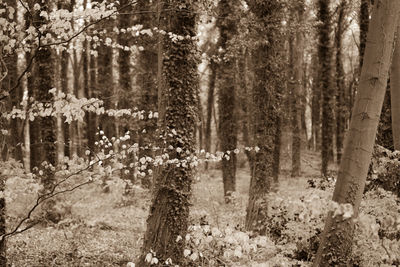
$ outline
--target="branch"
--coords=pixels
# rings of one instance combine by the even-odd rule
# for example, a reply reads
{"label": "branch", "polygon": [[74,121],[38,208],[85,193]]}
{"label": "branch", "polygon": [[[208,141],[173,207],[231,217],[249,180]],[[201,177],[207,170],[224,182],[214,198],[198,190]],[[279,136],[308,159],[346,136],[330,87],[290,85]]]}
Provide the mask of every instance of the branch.
{"label": "branch", "polygon": [[59,45],[63,44],[68,43],[74,39],[89,28],[90,27],[100,22],[109,18],[118,13],[120,13],[120,11],[125,9],[130,6],[137,2],[136,1],[132,1],[132,2],[118,9],[109,15],[101,18],[100,19],[87,24],[80,30],[69,38],[65,40],[48,44],[42,45],[42,47],[46,47],[55,45]]}
{"label": "branch", "polygon": [[[77,171],[67,176],[63,179],[54,185],[51,191],[38,197],[34,205],[28,212],[26,217],[20,220],[18,224],[13,229],[13,230],[0,236],[0,242],[3,242],[6,237],[21,233],[35,226],[38,222],[31,224],[20,230],[20,228],[24,223],[30,219],[33,213],[41,204],[47,200],[56,196],[64,193],[71,192],[85,185],[92,183],[92,179],[77,185],[71,188],[62,190],[56,192],[56,189],[63,183],[73,176],[80,174],[84,171],[89,169],[99,162],[111,159],[118,154],[114,154],[104,159],[100,159],[98,156],[98,160],[89,164],[84,168]],[[130,148],[135,145],[133,144],[127,148]]]}
{"label": "branch", "polygon": [[[119,11],[124,9],[136,3],[136,1],[133,1],[128,4],[120,8],[111,14],[92,22],[86,25],[79,31],[73,35],[69,38],[65,40],[58,42],[46,44],[41,44],[40,39],[40,33],[39,28],[35,27],[39,35],[39,44],[35,50],[34,54],[33,55],[28,64],[24,70],[19,76],[17,80],[17,82],[7,93],[0,97],[0,101],[1,101],[8,97],[10,93],[16,89],[20,85],[21,81],[24,76],[29,70],[33,62],[34,58],[36,58],[38,50],[43,47],[47,47],[55,45],[59,45],[63,44],[68,43],[85,31],[85,30],[94,25],[104,20],[109,18],[117,13],[119,13]],[[29,9],[24,3],[22,0],[19,0],[19,1],[23,7],[27,10],[28,14],[33,18],[33,16]]]}

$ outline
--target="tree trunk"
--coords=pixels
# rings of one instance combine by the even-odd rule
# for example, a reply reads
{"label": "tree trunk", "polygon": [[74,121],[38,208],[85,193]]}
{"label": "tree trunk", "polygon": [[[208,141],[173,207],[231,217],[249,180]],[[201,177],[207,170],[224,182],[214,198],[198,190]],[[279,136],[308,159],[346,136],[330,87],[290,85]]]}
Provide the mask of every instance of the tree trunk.
{"label": "tree trunk", "polygon": [[[23,139],[23,122],[19,119],[12,119],[10,122],[10,133],[11,139],[10,150],[14,159],[22,162],[23,157],[22,153]],[[16,85],[18,74],[18,57],[17,53],[13,53],[10,55],[5,56],[5,62],[7,66],[8,70],[8,74],[3,83],[3,87],[7,88],[8,91]],[[11,108],[15,106],[15,107],[20,108],[20,104],[22,100],[23,96],[23,89],[21,85],[15,89],[10,92]],[[17,1],[7,0],[3,2],[9,7],[14,8],[15,12],[11,20],[8,16],[8,12],[4,12],[10,22],[14,21],[17,22],[17,16],[18,18],[17,9]]]}
{"label": "tree trunk", "polygon": [[[248,60],[249,54],[247,48],[239,59],[237,66],[237,82],[240,88],[240,92],[238,92],[239,98],[238,102],[241,109],[241,114],[240,121],[242,125],[241,125],[243,144],[247,147],[253,147],[253,142],[251,134],[252,130],[251,126],[252,108],[251,101],[252,103],[251,93],[249,88],[251,88],[249,76],[249,64]],[[249,164],[249,168],[251,172],[253,168],[254,158],[254,151],[244,150]]]}
{"label": "tree trunk", "polygon": [[315,55],[312,59],[313,72],[312,95],[312,115],[311,113],[312,119],[312,140],[314,151],[319,151],[321,148],[321,126],[320,128],[321,120],[321,89],[319,85],[320,79],[318,67],[317,56]]}
{"label": "tree trunk", "polygon": [[[34,167],[38,167],[40,164],[40,157],[41,155],[40,150],[39,143],[41,139],[39,123],[38,118],[33,121],[28,120],[29,126],[29,145],[30,143],[29,152],[29,159],[31,171]],[[37,88],[35,88],[36,81],[36,75],[29,75],[27,78],[27,83],[28,97],[35,99],[37,98]],[[32,24],[31,17],[25,12],[25,29],[28,29]],[[26,60],[26,64],[28,64],[33,56],[30,52],[26,52],[25,56]],[[33,62],[35,63],[31,65],[30,72],[32,73],[36,73],[36,61]],[[31,108],[30,103],[32,102],[28,101],[28,110]],[[24,143],[27,144],[27,142]]]}
{"label": "tree trunk", "polygon": [[[4,196],[0,196],[0,236],[6,233],[7,228],[6,225],[6,200]],[[7,266],[7,243],[5,238],[0,238],[0,266],[4,267]],[[5,190],[5,177],[0,177],[0,191],[2,194]],[[1,86],[1,81],[0,84]]]}
{"label": "tree trunk", "polygon": [[370,11],[369,13],[370,0],[361,0],[360,4],[359,23],[360,33],[359,37],[360,41],[359,48],[359,72],[361,72],[366,44],[367,38],[367,34],[369,25],[369,21]]}
{"label": "tree trunk", "polygon": [[[66,94],[70,93],[68,87],[68,73],[69,57],[69,53],[65,50],[61,52],[61,68],[60,73],[61,87],[61,91]],[[69,157],[72,156],[73,146],[73,138],[71,138],[70,129],[69,131],[70,126],[71,125],[65,122],[63,124],[63,129],[64,143],[63,141],[64,147],[64,154]],[[64,117],[63,119],[62,117],[63,121],[65,121]]]}
{"label": "tree trunk", "polygon": [[392,124],[392,132],[393,138],[394,150],[400,151],[400,37],[400,24],[397,29],[397,38],[393,57],[391,69],[390,80],[390,93]]}
{"label": "tree trunk", "polygon": [[229,54],[229,43],[235,35],[237,30],[235,21],[232,16],[236,2],[225,0],[221,0],[218,4],[218,18],[216,24],[220,31],[219,46],[223,51],[219,55],[222,59],[218,66],[218,96],[219,134],[220,148],[224,155],[221,164],[223,180],[225,201],[228,201],[231,194],[236,191],[236,165],[237,159],[235,153],[226,153],[234,150],[237,145],[237,130],[236,99],[235,84],[231,82],[235,80],[235,58]]}
{"label": "tree trunk", "polygon": [[[147,113],[157,111],[158,102],[157,69],[158,60],[157,47],[157,37],[144,35],[139,38],[139,44],[143,46],[144,50],[140,52],[137,65],[139,72],[137,78],[137,83],[140,88],[140,96],[139,109],[144,111]],[[139,147],[150,147],[155,146],[157,124],[155,120],[146,118],[145,120],[139,121]],[[140,24],[146,29],[156,27],[155,22],[156,16],[152,13],[142,13],[137,16],[135,23]],[[152,11],[157,7],[153,4],[145,0],[140,0],[135,8],[139,12],[145,10],[150,10]],[[153,157],[153,151],[150,149],[141,149],[139,152],[139,158],[148,156]],[[142,179],[142,183],[145,187],[150,188],[152,183],[151,175],[145,179]]]}
{"label": "tree trunk", "polygon": [[[292,168],[291,177],[299,177],[301,170],[301,149],[302,109],[303,85],[303,69],[304,40],[302,31],[298,30],[293,38],[291,38],[290,47],[291,56],[293,59],[290,65],[293,70],[291,77],[291,85],[292,93],[291,91],[292,103]],[[304,9],[304,2],[299,2],[292,14],[295,25],[299,26],[303,25]]]}
{"label": "tree trunk", "polygon": [[[111,109],[115,109],[115,105],[117,98],[115,94],[114,80],[113,65],[113,49],[110,45],[102,44],[97,47],[98,54],[97,59],[97,88],[98,97],[104,101],[104,107],[106,110]],[[115,118],[107,115],[108,114],[104,114],[100,116],[99,124],[99,128],[104,131],[105,135],[111,140],[112,137],[115,137]],[[107,33],[112,32],[113,23],[107,23],[107,25],[104,21],[97,24],[98,30],[106,30]],[[110,38],[107,34],[103,34],[103,39]],[[103,2],[98,0],[94,0],[91,2]]]}
{"label": "tree trunk", "polygon": [[[44,47],[37,51],[36,64],[36,79],[35,84],[38,91],[36,100],[44,104],[44,107],[48,106],[52,101],[52,94],[48,93],[50,89],[54,88],[54,69],[52,52],[50,47]],[[41,161],[45,161],[55,167],[56,159],[56,148],[55,144],[56,138],[55,134],[56,124],[55,119],[50,116],[48,117],[39,117],[35,119],[39,120],[41,140],[34,140],[40,143],[40,157]],[[48,168],[42,178],[42,181],[45,191],[51,190],[54,182],[54,173]],[[38,27],[47,22],[45,18],[39,15],[41,13],[37,13],[35,22]],[[38,1],[41,5],[40,12],[48,12],[50,9],[48,4],[43,4],[42,1]]]}
{"label": "tree trunk", "polygon": [[344,135],[346,119],[345,114],[346,114],[345,95],[345,75],[343,65],[342,43],[342,39],[344,31],[345,15],[346,8],[347,4],[347,0],[342,0],[339,5],[338,14],[337,29],[335,37],[336,51],[336,110],[336,140],[337,162],[340,163],[342,152]]}
{"label": "tree trunk", "polygon": [[[81,156],[81,141],[80,124],[77,120],[73,120],[69,125],[69,130],[71,143],[70,152],[70,157],[77,156]],[[79,82],[81,71],[81,63],[78,59],[78,57],[76,49],[74,49],[72,55],[73,59],[71,63],[72,70],[73,76],[73,85],[70,91],[70,93],[74,95],[77,98],[79,98]],[[72,27],[74,27],[74,23],[72,23]]]}
{"label": "tree trunk", "polygon": [[[211,146],[212,142],[211,138],[212,128],[211,130],[212,115],[214,103],[214,97],[215,85],[217,73],[216,74],[217,68],[217,64],[213,61],[215,60],[211,60],[209,64],[210,64],[209,68],[210,74],[209,72],[208,82],[207,103],[206,125],[205,128],[205,151],[207,152],[211,152]],[[207,171],[208,167],[208,162],[205,162],[205,168]]]}
{"label": "tree trunk", "polygon": [[348,135],[346,139],[344,153],[339,170],[338,177],[333,195],[333,201],[340,203],[350,203],[353,207],[354,213],[351,219],[345,219],[340,215],[333,218],[333,211],[329,212],[324,231],[321,238],[321,242],[313,266],[347,266],[350,255],[354,230],[354,223],[353,219],[357,218],[370,162],[378,125],[381,110],[384,98],[388,75],[394,44],[394,38],[400,10],[400,1],[382,0],[375,2],[368,34],[368,41],[366,47],[364,61],[361,73],[360,84],[353,111]]}
{"label": "tree trunk", "polygon": [[[195,142],[194,138],[196,117],[196,94],[198,84],[197,73],[197,60],[195,54],[196,45],[194,40],[190,38],[173,42],[169,37],[163,37],[163,52],[162,70],[163,84],[162,93],[165,105],[160,119],[161,133],[165,138],[167,148],[170,144],[174,149],[169,151],[170,159],[175,158],[182,162],[188,156],[186,152],[193,153],[195,149]],[[188,162],[189,166],[170,164],[162,166],[157,173],[154,194],[147,223],[147,228],[144,238],[141,258],[138,266],[151,266],[145,259],[146,255],[152,250],[160,262],[165,262],[168,258],[172,259],[173,264],[182,264],[183,259],[184,239],[188,227],[188,223],[192,178],[193,180],[192,169]],[[183,36],[196,36],[195,28],[196,24],[194,8],[189,0],[169,0],[163,7],[166,12],[161,13],[162,22],[166,25],[166,31]],[[183,237],[182,241],[177,241],[178,236]],[[177,148],[182,149],[181,153]]]}
{"label": "tree trunk", "polygon": [[323,176],[327,176],[328,172],[328,165],[333,159],[333,100],[334,92],[331,80],[331,61],[332,53],[330,36],[331,30],[331,24],[329,7],[330,5],[330,0],[318,0],[318,18],[321,23],[318,30],[319,40],[318,49],[320,72],[319,76],[320,82],[320,89],[322,92],[322,148],[321,152],[322,160],[322,167],[321,172]]}
{"label": "tree trunk", "polygon": [[251,172],[251,177],[249,195],[246,218],[246,229],[256,231],[261,234],[265,233],[265,224],[267,208],[266,196],[270,189],[273,182],[274,171],[276,171],[276,138],[279,131],[279,99],[278,94],[281,90],[280,87],[284,84],[282,75],[283,71],[281,51],[283,45],[282,38],[280,33],[282,25],[280,21],[283,15],[284,8],[281,2],[273,0],[265,1],[261,4],[257,1],[249,1],[247,2],[251,11],[253,12],[259,21],[263,31],[261,35],[268,39],[268,45],[264,42],[258,44],[253,54],[254,82],[252,96],[253,116],[253,135],[254,145],[260,149],[254,156],[253,168]]}

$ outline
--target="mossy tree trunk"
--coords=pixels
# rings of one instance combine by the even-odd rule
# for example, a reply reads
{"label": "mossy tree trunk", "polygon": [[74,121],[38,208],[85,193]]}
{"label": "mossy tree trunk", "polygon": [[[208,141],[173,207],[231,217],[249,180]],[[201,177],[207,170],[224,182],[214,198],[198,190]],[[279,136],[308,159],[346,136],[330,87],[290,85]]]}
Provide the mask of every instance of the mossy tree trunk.
{"label": "mossy tree trunk", "polygon": [[[165,148],[172,146],[173,150],[168,150],[170,159],[176,158],[180,161],[185,160],[189,154],[193,153],[195,149],[195,129],[197,100],[196,95],[198,88],[197,68],[198,60],[195,53],[196,47],[195,41],[191,38],[173,41],[167,36],[163,38],[162,76],[163,84],[162,91],[163,101],[161,107],[165,110],[160,110],[160,132],[165,138]],[[167,164],[162,166],[156,174],[156,182],[151,206],[147,223],[147,228],[142,249],[142,256],[137,266],[151,266],[145,259],[150,250],[155,252],[159,262],[165,262],[168,258],[172,259],[173,264],[181,265],[183,260],[184,238],[187,232],[191,191],[193,177],[191,165],[186,165]],[[161,13],[161,18],[167,32],[171,32],[183,36],[195,36],[196,15],[193,1],[185,0],[169,0],[164,2],[163,9],[168,11]],[[178,236],[183,236],[183,240],[177,241]]]}
{"label": "mossy tree trunk", "polygon": [[364,189],[374,144],[382,106],[385,94],[389,69],[394,45],[394,37],[397,26],[400,9],[400,1],[382,0],[375,2],[368,34],[363,66],[361,72],[360,83],[350,124],[349,132],[345,144],[343,157],[339,169],[338,176],[333,195],[333,201],[340,203],[350,203],[353,207],[354,212],[352,218],[344,219],[341,214],[333,218],[333,211],[329,212],[321,238],[320,245],[313,266],[347,266],[351,252],[352,242],[354,231],[354,220],[357,216]]}
{"label": "mossy tree trunk", "polygon": [[322,167],[321,171],[322,175],[327,176],[328,172],[328,165],[333,159],[333,120],[334,116],[333,109],[333,101],[334,91],[331,78],[332,74],[331,60],[332,56],[332,50],[330,37],[331,31],[331,23],[330,0],[318,0],[318,17],[320,24],[318,30],[318,39],[319,37],[318,47],[319,65],[320,69],[319,80],[320,89],[322,92],[322,145],[321,153],[322,159]]}
{"label": "mossy tree trunk", "polygon": [[237,159],[235,153],[226,153],[228,151],[233,151],[237,145],[237,122],[236,99],[235,84],[231,81],[235,81],[235,58],[231,54],[229,43],[235,35],[237,30],[234,15],[234,9],[237,4],[236,1],[221,0],[218,4],[218,18],[216,24],[220,31],[219,46],[222,51],[219,55],[220,59],[218,66],[218,97],[219,133],[220,150],[225,153],[221,163],[225,199],[228,200],[230,195],[236,190],[236,165]]}
{"label": "mossy tree trunk", "polygon": [[279,0],[273,0],[265,1],[261,4],[257,1],[249,1],[247,2],[251,11],[254,13],[260,23],[260,29],[265,42],[258,44],[253,53],[254,82],[252,90],[253,122],[253,143],[260,149],[254,156],[254,161],[252,165],[249,195],[249,200],[247,208],[246,223],[246,229],[256,231],[262,234],[265,232],[264,222],[266,218],[267,207],[266,206],[266,196],[272,185],[276,168],[276,140],[279,124],[279,98],[278,94],[281,90],[280,87],[284,84],[283,79],[283,61],[281,50],[283,46],[282,25],[281,21],[283,17],[283,2]]}

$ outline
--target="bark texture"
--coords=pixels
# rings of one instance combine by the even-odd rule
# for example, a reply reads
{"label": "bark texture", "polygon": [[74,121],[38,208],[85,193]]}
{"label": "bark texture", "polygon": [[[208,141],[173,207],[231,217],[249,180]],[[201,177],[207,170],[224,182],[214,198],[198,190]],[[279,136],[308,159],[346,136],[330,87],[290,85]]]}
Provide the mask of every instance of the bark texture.
{"label": "bark texture", "polygon": [[259,43],[253,52],[254,83],[252,90],[253,122],[253,139],[254,145],[260,149],[254,156],[254,161],[252,164],[251,177],[246,219],[246,229],[260,232],[261,234],[265,232],[265,228],[263,222],[266,218],[267,207],[266,196],[270,189],[277,170],[276,141],[277,133],[279,133],[279,94],[284,83],[282,58],[281,51],[283,45],[281,33],[281,23],[283,8],[283,2],[278,0],[270,0],[268,1],[263,1],[260,5],[259,1],[247,1],[250,9],[255,15],[260,23],[261,31],[263,38],[269,42],[265,42]]}
{"label": "bark texture", "polygon": [[319,151],[321,148],[321,92],[319,84],[319,79],[318,60],[317,55],[313,55],[312,62],[312,73],[313,77],[312,88],[312,108],[311,112],[312,122],[312,143],[314,151]]}
{"label": "bark texture", "polygon": [[[219,47],[223,50],[220,54],[221,61],[218,65],[218,92],[219,136],[220,148],[222,152],[233,151],[237,145],[237,122],[236,99],[235,84],[231,81],[235,81],[235,58],[231,55],[229,50],[230,42],[236,33],[236,22],[233,16],[234,8],[237,3],[236,1],[222,0],[218,3],[218,13],[217,26],[220,31]],[[225,154],[225,158],[221,161],[224,190],[224,194],[227,200],[230,195],[236,190],[236,166],[237,160],[235,152],[229,154]]]}
{"label": "bark texture", "polygon": [[[161,134],[165,136],[166,148],[171,145],[174,149],[169,151],[170,159],[175,158],[181,161],[187,159],[188,154],[194,153],[195,147],[195,129],[197,100],[196,93],[198,89],[197,68],[198,60],[195,54],[196,45],[193,39],[187,38],[173,42],[170,38],[164,36],[163,40],[162,74],[163,82],[162,93],[165,105],[161,105],[164,109],[160,118]],[[168,258],[172,259],[173,264],[181,265],[183,261],[184,238],[187,232],[191,191],[191,186],[193,178],[190,164],[186,166],[170,164],[163,165],[156,173],[156,183],[152,203],[150,209],[142,251],[142,256],[138,266],[151,266],[145,259],[146,255],[152,250],[156,253],[156,256],[160,262],[165,262]],[[166,30],[182,36],[195,36],[196,18],[192,1],[169,0],[164,2],[163,9],[168,11],[161,14],[162,23],[166,26]],[[178,236],[183,236],[183,240],[177,241]]]}
{"label": "bark texture", "polygon": [[[205,151],[207,152],[211,152],[211,138],[212,128],[211,130],[212,115],[214,103],[215,86],[217,73],[217,64],[213,61],[215,60],[211,60],[209,69],[210,73],[208,79],[207,105],[206,115],[205,136]],[[205,162],[205,169],[208,169],[208,162]]]}
{"label": "bark texture", "polygon": [[399,36],[400,32],[400,26],[398,26],[397,31],[397,37],[391,68],[390,84],[391,108],[392,130],[394,149],[400,151],[400,40]]}
{"label": "bark texture", "polygon": [[[140,52],[137,65],[138,71],[137,82],[140,88],[140,96],[139,109],[143,110],[147,113],[157,111],[158,103],[157,69],[158,60],[157,39],[155,36],[149,36],[145,35],[140,37],[139,42],[144,48],[144,50]],[[155,119],[146,119],[139,122],[139,145],[143,148],[155,146],[157,124]],[[143,25],[145,29],[156,27],[154,26],[160,27],[160,25],[156,25],[156,17],[153,12],[138,14],[136,23]],[[140,0],[135,7],[138,12],[142,12],[146,10],[153,11],[156,9],[156,4],[144,0]],[[150,149],[141,149],[139,152],[139,157],[153,156],[153,151]],[[147,179],[142,179],[142,184],[147,187],[151,187],[151,176]]]}
{"label": "bark texture", "polygon": [[344,135],[346,119],[345,88],[345,74],[344,72],[343,61],[342,40],[345,27],[345,19],[347,4],[347,0],[342,0],[339,5],[338,10],[338,14],[337,27],[335,36],[336,54],[336,148],[337,162],[340,163],[342,152]]}
{"label": "bark texture", "polygon": [[292,123],[292,164],[291,177],[299,177],[301,170],[301,146],[302,112],[302,101],[304,89],[303,88],[303,82],[304,42],[304,34],[301,28],[303,24],[304,16],[304,1],[299,1],[292,12],[292,20],[296,29],[296,33],[290,38],[290,67],[292,70],[290,75],[290,79],[291,99],[292,97],[291,105],[292,113],[291,117]]}
{"label": "bark texture", "polygon": [[331,64],[332,52],[330,36],[331,32],[331,17],[329,8],[330,6],[330,0],[318,0],[318,18],[321,24],[319,25],[318,32],[319,38],[318,47],[319,65],[320,69],[319,80],[320,89],[322,92],[322,148],[321,152],[322,160],[322,167],[321,172],[325,177],[328,173],[328,165],[333,159],[333,120],[334,116],[333,109],[333,101],[334,91],[331,78],[332,70]]}
{"label": "bark texture", "polygon": [[388,75],[394,43],[394,36],[397,26],[400,2],[389,0],[375,1],[367,39],[368,38],[361,75],[359,89],[355,102],[348,135],[346,139],[343,157],[339,168],[338,177],[333,195],[333,201],[340,203],[350,203],[353,207],[354,213],[351,219],[345,219],[340,215],[333,218],[331,211],[328,215],[318,251],[313,266],[347,266],[351,249],[354,230],[354,223],[353,219],[357,217],[372,153],[386,88]]}

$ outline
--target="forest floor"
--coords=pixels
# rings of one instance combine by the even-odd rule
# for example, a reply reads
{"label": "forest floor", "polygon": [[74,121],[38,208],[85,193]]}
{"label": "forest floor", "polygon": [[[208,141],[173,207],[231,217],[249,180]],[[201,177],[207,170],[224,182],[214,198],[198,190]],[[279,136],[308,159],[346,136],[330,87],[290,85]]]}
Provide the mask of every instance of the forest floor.
{"label": "forest floor", "polygon": [[[10,266],[41,266],[125,266],[129,262],[134,262],[139,253],[146,224],[146,220],[151,197],[147,190],[137,189],[133,196],[121,197],[122,192],[116,187],[105,193],[98,188],[86,189],[80,193],[73,193],[66,197],[78,199],[65,220],[56,225],[37,226],[25,232],[12,237],[8,240],[8,253]],[[222,229],[229,227],[240,229],[244,223],[250,177],[248,168],[239,168],[237,175],[237,191],[231,204],[224,203],[221,171],[213,169],[207,172],[198,171],[196,182],[194,186],[190,219],[192,224],[198,224],[202,221],[207,221],[209,225]],[[289,157],[283,154],[282,169],[278,191],[281,196],[294,199],[300,198],[308,186],[307,180],[311,178],[319,178],[320,162],[319,154],[305,150],[302,156],[302,176],[295,178],[290,177],[290,162],[286,162]],[[239,259],[234,262],[226,263],[226,266],[293,266],[293,264],[286,263],[270,265],[264,257],[274,258],[279,251],[267,252],[267,254],[260,252],[250,258]],[[303,263],[299,262],[294,266],[310,266],[306,261]],[[212,266],[224,266],[220,264]],[[276,258],[275,263],[280,261]]]}

